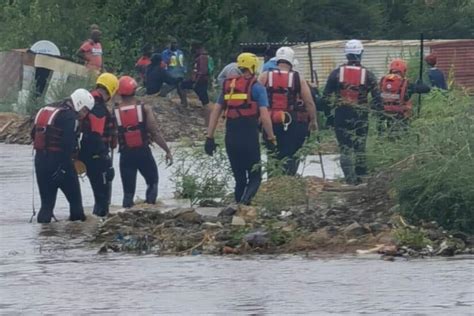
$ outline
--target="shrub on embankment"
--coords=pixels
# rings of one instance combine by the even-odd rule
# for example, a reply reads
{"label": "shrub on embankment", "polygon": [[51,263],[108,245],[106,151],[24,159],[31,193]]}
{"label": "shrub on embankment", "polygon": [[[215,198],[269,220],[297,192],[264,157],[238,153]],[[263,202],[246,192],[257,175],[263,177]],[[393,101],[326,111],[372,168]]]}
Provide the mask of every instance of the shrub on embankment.
{"label": "shrub on embankment", "polygon": [[474,144],[474,110],[472,98],[462,91],[451,91],[447,92],[433,91],[428,95],[424,97],[420,116],[412,120],[407,131],[400,133],[395,140],[385,136],[375,136],[376,131],[372,130],[373,135],[369,138],[368,151],[369,166],[374,170],[391,169],[395,175],[393,185],[396,190],[401,212],[405,216],[414,221],[436,221],[446,229],[463,231],[469,233],[474,233],[474,160],[473,156]]}

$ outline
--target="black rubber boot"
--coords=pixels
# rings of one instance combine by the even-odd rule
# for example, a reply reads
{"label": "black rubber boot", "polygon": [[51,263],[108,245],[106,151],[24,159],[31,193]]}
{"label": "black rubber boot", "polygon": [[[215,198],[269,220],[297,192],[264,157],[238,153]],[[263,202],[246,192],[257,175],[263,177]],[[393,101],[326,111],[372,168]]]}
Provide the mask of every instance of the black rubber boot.
{"label": "black rubber boot", "polygon": [[146,191],[146,201],[144,201],[148,204],[155,204],[156,202],[158,191],[158,184],[149,185]]}
{"label": "black rubber boot", "polygon": [[71,214],[69,218],[70,221],[85,221],[86,219],[86,217],[84,213],[80,214]]}
{"label": "black rubber boot", "polygon": [[37,216],[37,222],[40,223],[50,223],[52,218],[52,212],[49,212],[40,210]]}
{"label": "black rubber boot", "polygon": [[96,204],[94,205],[93,214],[100,217],[104,217],[108,215],[108,205],[100,205]]}
{"label": "black rubber boot", "polygon": [[133,197],[134,199],[134,194],[126,193],[125,192],[123,200],[122,207],[126,208],[130,208],[133,207],[134,203]]}

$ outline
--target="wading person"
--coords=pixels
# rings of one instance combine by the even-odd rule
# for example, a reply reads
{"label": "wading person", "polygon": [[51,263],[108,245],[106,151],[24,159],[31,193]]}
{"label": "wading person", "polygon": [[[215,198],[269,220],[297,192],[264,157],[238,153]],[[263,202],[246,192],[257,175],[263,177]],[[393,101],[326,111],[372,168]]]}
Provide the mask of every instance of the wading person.
{"label": "wading person", "polygon": [[298,158],[294,156],[303,145],[310,129],[316,129],[316,120],[315,115],[316,109],[309,86],[305,80],[301,80],[299,73],[293,70],[294,60],[294,51],[289,47],[282,47],[277,50],[275,58],[277,68],[261,74],[258,81],[266,87],[268,96],[270,116],[273,124],[273,130],[277,140],[276,153],[272,152],[278,160],[285,160],[283,168],[286,175],[295,175],[297,171],[299,163]]}
{"label": "wading person", "polygon": [[50,223],[52,218],[58,189],[62,191],[69,203],[70,209],[70,221],[80,220],[84,222],[85,218],[79,182],[77,174],[73,164],[73,153],[77,150],[78,124],[78,119],[83,117],[94,107],[94,100],[91,94],[85,89],[78,89],[72,93],[70,97],[58,103],[49,105],[40,109],[36,116],[31,135],[35,152],[35,169],[41,200],[41,207],[37,219],[38,223]]}
{"label": "wading person", "polygon": [[95,204],[94,202],[93,214],[102,217],[107,215],[109,211],[109,204],[111,184],[115,174],[112,164],[110,153],[116,146],[116,128],[114,120],[108,109],[106,104],[115,94],[118,88],[118,80],[115,75],[108,73],[104,73],[97,78],[96,87],[91,93],[95,101],[95,106],[81,122],[82,137],[79,158],[87,167],[87,173],[94,195]]}
{"label": "wading person", "polygon": [[372,107],[376,110],[381,111],[382,107],[379,89],[377,80],[374,74],[361,65],[361,60],[363,52],[363,44],[358,40],[350,40],[345,45],[345,54],[347,59],[347,63],[332,71],[327,81],[323,95],[323,97],[327,102],[332,94],[336,94],[334,124],[337,139],[340,151],[340,162],[346,182],[350,184],[358,184],[362,182],[361,178],[367,174],[366,159],[366,141],[368,133],[368,116],[370,108],[368,97],[369,92],[372,96]]}
{"label": "wading person", "polygon": [[118,106],[114,110],[114,115],[118,129],[118,134],[120,157],[120,173],[122,181],[124,194],[122,206],[128,208],[133,206],[136,184],[137,170],[143,176],[147,184],[146,197],[145,202],[149,204],[155,204],[158,192],[158,169],[150,148],[150,144],[154,142],[160,146],[166,153],[166,160],[169,166],[172,164],[172,155],[166,143],[159,130],[152,108],[145,104],[143,104],[135,98],[135,93],[137,86],[136,80],[128,76],[122,76],[119,81],[119,86],[118,93],[122,99]]}
{"label": "wading person", "polygon": [[216,148],[214,140],[214,133],[221,113],[225,110],[226,123],[225,146],[235,181],[235,188],[234,195],[237,203],[250,204],[251,200],[256,193],[261,183],[261,162],[259,140],[258,122],[259,116],[269,142],[275,144],[275,137],[273,133],[271,121],[268,111],[268,100],[265,88],[256,80],[255,74],[258,63],[257,57],[250,53],[241,53],[236,60],[242,74],[241,76],[225,79],[223,86],[223,91],[219,97],[210,117],[205,148],[206,153],[212,156]]}
{"label": "wading person", "polygon": [[400,131],[405,130],[408,126],[408,121],[412,114],[412,103],[410,99],[414,93],[427,93],[431,90],[428,86],[420,82],[414,84],[409,82],[408,78],[406,78],[407,66],[406,62],[400,59],[394,59],[390,64],[388,74],[381,78],[380,83],[380,89],[384,112],[379,121],[378,131],[381,135],[387,128],[390,138],[399,136]]}

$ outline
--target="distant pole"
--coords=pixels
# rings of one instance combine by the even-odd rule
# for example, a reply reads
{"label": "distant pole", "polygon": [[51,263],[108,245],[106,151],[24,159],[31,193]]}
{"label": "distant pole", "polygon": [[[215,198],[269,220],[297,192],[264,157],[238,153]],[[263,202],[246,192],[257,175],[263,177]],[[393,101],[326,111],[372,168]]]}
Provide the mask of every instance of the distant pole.
{"label": "distant pole", "polygon": [[[419,82],[422,82],[423,78],[423,74],[424,54],[424,38],[423,33],[420,33],[420,55],[419,74]],[[422,97],[420,92],[418,95],[418,101],[417,116],[419,117],[420,115],[422,103]]]}
{"label": "distant pole", "polygon": [[[306,37],[308,49],[308,54],[310,67],[311,79],[311,83],[314,84],[315,80],[315,75],[313,69],[313,62],[311,44],[309,33],[307,33],[307,39]],[[318,153],[318,157],[319,155],[321,169],[323,180],[327,179],[326,178],[325,170],[321,151],[319,148]],[[317,132],[316,139],[320,146],[321,140],[318,131],[315,132]],[[317,115],[318,115],[316,110],[316,121],[317,119]]]}

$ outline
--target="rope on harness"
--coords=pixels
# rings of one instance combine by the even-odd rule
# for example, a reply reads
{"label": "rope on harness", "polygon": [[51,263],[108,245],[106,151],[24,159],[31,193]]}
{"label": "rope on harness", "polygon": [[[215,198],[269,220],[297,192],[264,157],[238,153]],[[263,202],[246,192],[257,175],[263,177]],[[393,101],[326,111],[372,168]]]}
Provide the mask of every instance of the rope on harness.
{"label": "rope on harness", "polygon": [[32,215],[29,221],[29,223],[32,223],[33,219],[36,215],[35,204],[35,182],[35,172],[34,153],[34,148],[32,151],[32,190],[31,188],[32,194]]}

